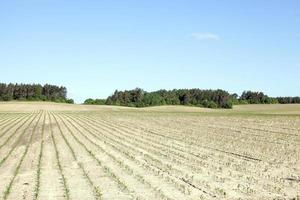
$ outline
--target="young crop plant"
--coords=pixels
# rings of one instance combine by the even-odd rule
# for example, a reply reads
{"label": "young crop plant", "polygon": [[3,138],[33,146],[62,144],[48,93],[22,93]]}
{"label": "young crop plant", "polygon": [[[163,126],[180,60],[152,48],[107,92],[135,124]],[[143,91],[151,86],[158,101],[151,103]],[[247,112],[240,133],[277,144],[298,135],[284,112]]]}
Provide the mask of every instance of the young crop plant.
{"label": "young crop plant", "polygon": [[[53,117],[54,118],[59,130],[62,137],[64,141],[67,145],[69,149],[70,150],[72,155],[78,166],[79,166],[90,185],[92,187],[95,194],[96,199],[100,200],[102,199],[102,195],[99,188],[95,186],[95,185],[91,179],[87,172],[84,168],[83,164],[79,162],[74,150],[71,146],[70,144],[63,133],[63,132],[60,125],[57,120],[55,115],[53,114],[52,113]],[[63,123],[67,128],[69,132],[73,135],[73,132],[69,128],[63,121]]]}
{"label": "young crop plant", "polygon": [[41,164],[43,155],[44,143],[44,135],[45,129],[46,115],[47,114],[43,113],[44,117],[42,127],[41,137],[40,150],[38,159],[37,174],[36,180],[35,193],[33,197],[34,200],[37,200],[39,195],[40,187],[41,170]]}
{"label": "young crop plant", "polygon": [[66,197],[67,200],[70,200],[70,196],[69,191],[70,191],[66,180],[65,176],[63,172],[63,169],[60,162],[60,156],[58,151],[56,142],[54,136],[52,126],[52,121],[49,113],[48,111],[48,116],[50,123],[51,138],[54,146],[56,156],[56,160],[59,170],[60,174],[62,178],[64,189]]}
{"label": "young crop plant", "polygon": [[[29,124],[27,126],[18,138],[16,142],[15,143],[15,144],[10,150],[6,156],[0,161],[0,168],[3,164],[15,149],[17,146],[17,145],[20,141],[28,128],[36,118],[39,115],[35,115],[37,116],[33,117]],[[18,127],[12,135],[15,135],[21,126],[22,127],[30,118],[27,119],[27,120]],[[0,146],[0,150],[3,146],[7,145],[6,144],[12,136],[11,136]]]}
{"label": "young crop plant", "polygon": [[[39,114],[39,117],[32,131],[31,132],[30,138],[26,146],[26,148],[17,166],[15,170],[12,178],[4,193],[4,198],[3,196],[4,200],[6,200],[7,199],[9,195],[13,184],[15,179],[18,174],[22,164],[28,151],[30,146],[32,142],[33,136],[39,123],[40,119],[42,115],[43,114]],[[25,134],[25,131],[24,132]]]}

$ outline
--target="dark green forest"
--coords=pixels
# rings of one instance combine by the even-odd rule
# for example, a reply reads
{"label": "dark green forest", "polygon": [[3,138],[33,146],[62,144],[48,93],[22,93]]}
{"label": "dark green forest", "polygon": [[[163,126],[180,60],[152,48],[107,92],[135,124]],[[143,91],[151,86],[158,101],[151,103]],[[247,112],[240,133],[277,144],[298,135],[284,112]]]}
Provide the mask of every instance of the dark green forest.
{"label": "dark green forest", "polygon": [[106,104],[111,105],[117,105],[135,107],[144,107],[162,105],[190,105],[206,107],[211,108],[231,108],[232,106],[231,95],[227,92],[223,90],[209,90],[191,89],[187,89],[161,90],[153,92],[147,92],[139,88],[133,90],[119,91],[115,91],[113,95],[109,96],[106,101]]}
{"label": "dark green forest", "polygon": [[300,101],[300,97],[277,97],[278,102],[281,104],[296,104],[298,103],[299,105]]}
{"label": "dark green forest", "polygon": [[84,104],[91,105],[105,105],[106,103],[106,99],[95,99],[89,98],[85,100],[84,103]]}
{"label": "dark green forest", "polygon": [[26,101],[48,101],[66,103],[74,103],[73,99],[68,99],[67,96],[67,91],[66,87],[47,84],[43,85],[39,84],[19,84],[9,83],[11,84],[0,83],[0,101],[9,101],[13,100]]}
{"label": "dark green forest", "polygon": [[139,88],[133,90],[119,91],[116,90],[113,95],[109,96],[106,100],[100,99],[87,99],[83,104],[98,104],[115,105],[135,107],[144,107],[162,105],[192,105],[213,108],[232,108],[232,101],[229,100],[233,97],[229,93],[223,90],[207,90],[193,89],[165,90],[161,90],[153,92],[147,92]]}
{"label": "dark green forest", "polygon": [[300,104],[300,97],[269,97],[263,93],[262,92],[258,92],[246,91],[244,92],[243,92],[239,99],[237,103],[240,104],[246,103],[247,104]]}
{"label": "dark green forest", "polygon": [[106,99],[92,99],[90,98],[85,101],[84,104],[98,105],[116,105],[134,107],[144,107],[164,105],[184,105],[204,107],[211,108],[232,108],[233,105],[244,104],[275,104],[296,103],[300,103],[300,97],[270,97],[266,95],[262,92],[244,91],[241,96],[235,94],[231,94],[226,91],[220,89],[216,90],[187,89],[161,90],[151,92],[147,92],[139,88],[135,88],[137,89],[121,91],[116,90],[113,94]]}
{"label": "dark green forest", "polygon": [[[85,100],[84,104],[91,105],[114,105],[134,107],[144,107],[164,105],[183,105],[213,108],[232,108],[233,105],[244,104],[291,104],[300,103],[300,97],[270,97],[262,92],[244,91],[240,96],[237,94],[231,94],[224,90],[219,89],[215,90],[189,89],[160,90],[152,92],[148,92],[139,88],[135,88],[137,89],[121,91],[116,90],[112,95],[105,99],[94,99],[90,98]],[[43,85],[39,84],[28,84],[8,83],[10,84],[0,83],[0,101],[9,101],[13,100],[28,101],[48,101],[74,104],[73,99],[67,99],[67,91],[66,87],[47,84]]]}

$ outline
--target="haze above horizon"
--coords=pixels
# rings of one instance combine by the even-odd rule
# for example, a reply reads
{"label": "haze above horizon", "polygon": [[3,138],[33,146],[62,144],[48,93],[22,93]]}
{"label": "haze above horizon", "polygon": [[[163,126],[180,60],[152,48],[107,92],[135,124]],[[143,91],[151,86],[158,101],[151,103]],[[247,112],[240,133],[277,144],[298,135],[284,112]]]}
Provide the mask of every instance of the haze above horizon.
{"label": "haze above horizon", "polygon": [[262,91],[271,96],[300,96],[299,76],[300,72],[300,2],[296,0],[276,1],[244,1],[232,0],[221,2],[216,0],[208,1],[175,1],[142,1],[127,0],[106,1],[36,0],[20,1],[14,0],[5,0],[0,2],[0,63],[1,75],[0,82],[34,83],[63,85],[67,87],[70,98],[74,98],[77,103],[83,102],[86,98],[104,98],[113,93],[115,89],[121,90],[139,87],[149,91],[164,89],[183,88],[222,89],[241,94],[243,90]]}

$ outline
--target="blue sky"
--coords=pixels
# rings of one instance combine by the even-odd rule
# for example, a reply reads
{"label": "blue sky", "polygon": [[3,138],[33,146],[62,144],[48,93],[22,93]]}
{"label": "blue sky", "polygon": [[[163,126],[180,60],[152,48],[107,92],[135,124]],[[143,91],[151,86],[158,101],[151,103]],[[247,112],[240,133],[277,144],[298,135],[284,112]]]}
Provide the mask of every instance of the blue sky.
{"label": "blue sky", "polygon": [[170,1],[150,0],[27,0],[0,0],[0,82],[47,83],[63,85],[68,88],[69,97],[73,98],[79,103],[90,97],[107,97],[116,89],[122,90],[138,87],[151,91],[160,89],[191,88],[215,89],[220,88],[233,92],[240,93],[244,90],[257,90],[265,92],[271,96],[300,95],[300,1],[296,0],[247,0],[243,1],[237,0],[220,1],[216,0],[174,0]]}

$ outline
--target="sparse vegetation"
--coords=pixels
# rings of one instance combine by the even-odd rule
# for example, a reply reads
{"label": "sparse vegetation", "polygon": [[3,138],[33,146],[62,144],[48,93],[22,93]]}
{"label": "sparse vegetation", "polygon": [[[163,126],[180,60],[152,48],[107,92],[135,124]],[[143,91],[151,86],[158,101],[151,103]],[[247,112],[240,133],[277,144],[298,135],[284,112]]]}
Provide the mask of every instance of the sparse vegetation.
{"label": "sparse vegetation", "polygon": [[60,154],[59,154],[55,138],[53,133],[52,124],[51,118],[49,112],[48,115],[50,123],[50,127],[52,143],[53,143],[55,151],[56,159],[59,170],[62,180],[64,188],[65,196],[67,200],[71,199],[70,198],[70,194],[69,192],[70,190],[65,177],[62,165],[61,164],[60,158]]}
{"label": "sparse vegetation", "polygon": [[[26,103],[17,103],[12,107],[4,103],[0,108],[1,144],[0,153],[0,189],[3,199],[25,199],[31,197],[35,199],[44,199],[50,196],[57,198],[68,199],[84,198],[89,199],[162,199],[170,200],[181,199],[250,199],[297,198],[299,189],[298,178],[299,151],[298,147],[300,105],[241,105],[231,110],[210,110],[193,107],[163,107],[139,109],[102,107],[96,108],[77,105],[50,104],[36,103],[34,112],[27,112]],[[4,109],[11,108],[10,112]],[[12,130],[6,131],[11,126]]]}
{"label": "sparse vegetation", "polygon": [[41,170],[41,166],[43,154],[44,146],[44,138],[45,126],[46,116],[44,113],[44,117],[42,127],[41,137],[40,150],[38,158],[38,163],[36,176],[36,180],[35,193],[33,198],[35,199],[33,200],[37,200],[39,195],[40,190],[40,186]]}
{"label": "sparse vegetation", "polygon": [[[39,117],[37,121],[30,134],[30,137],[28,141],[27,142],[25,150],[15,170],[14,171],[13,176],[8,185],[4,193],[3,199],[6,200],[11,191],[11,189],[13,185],[15,179],[18,174],[22,164],[23,164],[23,162],[30,146],[32,142],[33,134],[35,134],[36,128],[38,126],[40,119],[42,115],[40,114],[39,113]],[[27,128],[20,137],[29,129]],[[20,141],[19,139],[18,141]]]}

